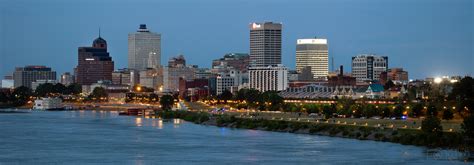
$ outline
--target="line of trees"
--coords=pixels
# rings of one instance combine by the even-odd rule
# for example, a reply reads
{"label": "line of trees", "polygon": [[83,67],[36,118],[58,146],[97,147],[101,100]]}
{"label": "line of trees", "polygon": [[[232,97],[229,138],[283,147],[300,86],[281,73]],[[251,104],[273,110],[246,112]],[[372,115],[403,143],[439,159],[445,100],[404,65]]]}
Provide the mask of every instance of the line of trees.
{"label": "line of trees", "polygon": [[0,91],[0,103],[4,105],[17,106],[21,106],[26,104],[30,101],[35,97],[58,97],[62,95],[79,95],[82,91],[82,87],[77,84],[71,84],[67,86],[59,83],[55,84],[45,83],[38,86],[34,91],[29,88],[24,86],[18,87],[12,90],[4,90]]}
{"label": "line of trees", "polygon": [[30,88],[29,88],[22,86],[14,89],[12,90],[14,91],[7,90],[9,91],[4,91],[0,92],[0,103],[4,104],[2,105],[13,106],[20,106],[25,105],[29,100],[30,102],[33,95],[33,93]]}
{"label": "line of trees", "polygon": [[284,110],[285,107],[284,100],[276,91],[271,91],[261,92],[255,89],[250,89],[244,88],[246,89],[241,89],[234,94],[227,90],[223,91],[221,94],[214,98],[208,98],[208,100],[217,99],[217,103],[226,103],[230,100],[240,102],[236,105],[238,109],[239,108],[246,108],[262,110],[269,110],[273,111]]}

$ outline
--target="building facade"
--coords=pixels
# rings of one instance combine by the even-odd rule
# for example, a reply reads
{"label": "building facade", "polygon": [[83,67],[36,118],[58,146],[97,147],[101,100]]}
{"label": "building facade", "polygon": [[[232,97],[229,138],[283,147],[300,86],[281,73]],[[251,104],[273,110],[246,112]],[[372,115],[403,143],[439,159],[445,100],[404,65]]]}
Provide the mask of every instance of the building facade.
{"label": "building facade", "polygon": [[141,86],[146,86],[144,87],[152,88],[156,90],[159,90],[163,88],[163,69],[161,68],[154,69],[152,68],[148,68],[145,70],[140,71],[140,81],[139,81]]}
{"label": "building facade", "polygon": [[386,72],[388,68],[388,57],[386,56],[378,56],[371,54],[363,54],[365,55],[360,55],[353,57],[352,58],[352,76],[356,78],[357,82],[372,81],[378,81],[380,80],[380,76],[382,72]]}
{"label": "building facade", "polygon": [[273,66],[276,65],[281,64],[281,53],[282,31],[282,23],[265,22],[263,23],[251,23],[249,27],[250,29],[250,66],[261,67]]}
{"label": "building facade", "polygon": [[249,87],[252,88],[256,89],[262,92],[269,91],[280,91],[285,90],[288,86],[288,69],[282,65],[276,65],[278,66],[270,67],[272,66],[264,67],[250,67],[249,70]]}
{"label": "building facade", "polygon": [[407,84],[409,80],[408,76],[408,72],[404,70],[402,69],[404,68],[391,68],[386,71],[388,72],[383,72],[381,78],[381,82],[384,83],[389,80],[392,80],[394,83],[399,84]]}
{"label": "building facade", "polygon": [[212,63],[212,68],[220,68],[231,67],[242,72],[247,72],[247,70],[250,64],[250,57],[248,54],[244,53],[227,53],[229,54],[225,54],[223,58],[213,60]]}
{"label": "building facade", "polygon": [[16,88],[22,86],[23,86],[27,87],[31,89],[32,87],[32,83],[37,81],[38,80],[56,80],[56,72],[51,70],[51,68],[44,66],[27,66],[25,67],[17,67],[13,73],[13,77],[14,87]]}
{"label": "building facade", "polygon": [[70,72],[66,72],[62,74],[60,78],[60,83],[66,86],[71,84],[74,83],[74,77]]}
{"label": "building facade", "polygon": [[107,43],[104,39],[99,36],[98,38],[93,41],[92,47],[78,47],[78,64],[76,70],[77,74],[76,75],[76,82],[81,85],[90,85],[97,82],[101,80],[105,80],[110,81],[112,80],[112,73],[114,70],[114,61],[112,61],[112,58],[107,51]]}
{"label": "building facade", "polygon": [[242,73],[241,71],[237,70],[231,70],[231,71],[227,73],[223,73],[219,74],[216,78],[216,95],[220,95],[221,94],[226,90],[227,90],[233,93],[237,91],[239,86],[245,84],[243,83],[248,83],[248,73]]}
{"label": "building facade", "polygon": [[169,61],[167,66],[163,68],[163,88],[165,92],[170,92],[174,93],[179,91],[179,79],[182,78],[185,80],[193,80],[195,77],[195,75],[197,67],[195,66],[186,66],[186,60],[185,60],[183,55],[181,55],[177,57],[172,57]]}
{"label": "building facade", "polygon": [[317,38],[313,39],[298,39],[296,49],[296,68],[299,73],[305,67],[310,67],[311,73],[313,73],[313,78],[318,79],[325,79],[328,75],[329,70],[328,57],[328,52],[327,39],[320,39]]}
{"label": "building facade", "polygon": [[147,68],[156,68],[161,66],[161,34],[151,32],[147,29],[146,24],[141,24],[138,30],[134,33],[130,33],[128,36],[128,65],[130,69],[143,70]]}

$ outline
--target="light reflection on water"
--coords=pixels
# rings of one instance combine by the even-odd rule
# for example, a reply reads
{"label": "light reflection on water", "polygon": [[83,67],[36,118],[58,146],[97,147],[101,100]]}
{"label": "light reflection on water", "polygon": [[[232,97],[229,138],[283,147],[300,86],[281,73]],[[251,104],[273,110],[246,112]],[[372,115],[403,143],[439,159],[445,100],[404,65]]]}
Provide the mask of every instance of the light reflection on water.
{"label": "light reflection on water", "polygon": [[355,163],[374,164],[452,164],[461,163],[465,156],[458,152],[446,150],[430,150],[420,147],[410,146],[388,143],[296,134],[225,128],[197,125],[177,119],[172,120],[127,116],[119,116],[117,112],[103,111],[85,111],[46,112],[36,112],[25,114],[0,115],[0,121],[9,127],[0,127],[0,164],[85,164],[89,163],[130,164],[240,164],[248,163],[259,164],[349,164]]}

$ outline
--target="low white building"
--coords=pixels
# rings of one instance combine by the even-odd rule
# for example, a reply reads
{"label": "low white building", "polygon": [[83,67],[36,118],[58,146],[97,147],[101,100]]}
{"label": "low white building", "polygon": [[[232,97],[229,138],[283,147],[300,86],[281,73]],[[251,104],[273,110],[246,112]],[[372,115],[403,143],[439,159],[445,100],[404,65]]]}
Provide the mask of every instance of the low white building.
{"label": "low white building", "polygon": [[1,88],[8,88],[13,89],[14,87],[14,80],[10,79],[3,79],[1,82]]}
{"label": "low white building", "polygon": [[280,64],[276,66],[260,67],[250,67],[249,70],[249,83],[250,88],[256,89],[262,92],[269,91],[282,91],[287,89],[288,85],[288,68]]}
{"label": "low white building", "polygon": [[248,74],[246,73],[241,73],[241,71],[235,70],[230,70],[229,73],[221,73],[216,79],[216,94],[218,95],[222,93],[226,90],[227,90],[233,93],[237,91],[241,85],[248,82]]}
{"label": "low white building", "polygon": [[35,100],[34,104],[33,109],[42,110],[48,110],[61,109],[63,108],[62,101],[60,98],[41,98],[43,99],[39,99]]}

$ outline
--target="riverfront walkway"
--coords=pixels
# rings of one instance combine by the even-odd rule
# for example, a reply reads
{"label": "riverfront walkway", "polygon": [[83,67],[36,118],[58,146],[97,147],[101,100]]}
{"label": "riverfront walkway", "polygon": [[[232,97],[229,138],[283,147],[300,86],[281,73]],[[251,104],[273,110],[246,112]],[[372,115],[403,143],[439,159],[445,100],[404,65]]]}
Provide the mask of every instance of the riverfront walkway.
{"label": "riverfront walkway", "polygon": [[[418,118],[409,118],[405,120],[379,119],[371,119],[349,118],[332,118],[325,120],[320,117],[316,116],[308,116],[307,114],[301,113],[284,112],[276,111],[266,111],[244,110],[237,110],[228,108],[225,112],[214,112],[214,110],[223,107],[221,106],[210,106],[200,102],[186,102],[186,104],[191,110],[204,111],[213,113],[223,113],[235,116],[241,118],[261,119],[274,120],[296,121],[305,122],[325,123],[329,124],[352,125],[372,127],[380,127],[392,129],[421,129],[422,119]],[[449,120],[451,121],[442,120],[442,124],[443,130],[447,132],[460,131],[461,129],[460,123],[462,123],[462,120]]]}

